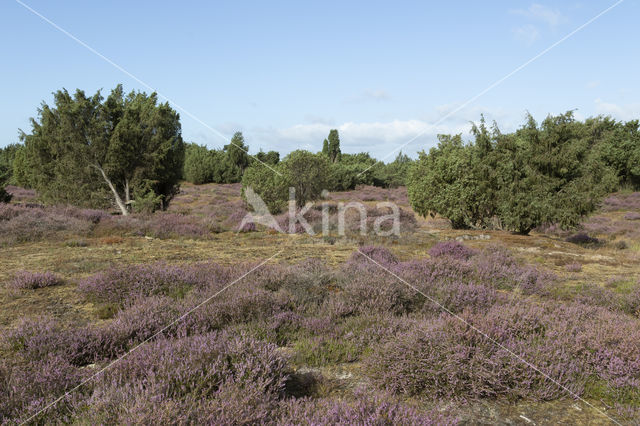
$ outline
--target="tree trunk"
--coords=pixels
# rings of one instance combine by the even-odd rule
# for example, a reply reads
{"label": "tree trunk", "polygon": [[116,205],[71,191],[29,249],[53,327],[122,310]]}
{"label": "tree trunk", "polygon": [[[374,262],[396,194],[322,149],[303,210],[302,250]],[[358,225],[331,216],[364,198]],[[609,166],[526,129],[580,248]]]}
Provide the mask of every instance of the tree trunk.
{"label": "tree trunk", "polygon": [[130,195],[130,187],[128,178],[125,178],[125,204],[127,208],[128,211],[131,210],[131,205],[132,203]]}
{"label": "tree trunk", "polygon": [[[123,216],[127,216],[129,213],[127,209],[127,205],[123,201],[116,189],[102,168],[96,165],[92,165],[97,169],[98,169],[114,195],[115,201],[117,205],[121,211]],[[127,193],[128,196],[128,190]]]}

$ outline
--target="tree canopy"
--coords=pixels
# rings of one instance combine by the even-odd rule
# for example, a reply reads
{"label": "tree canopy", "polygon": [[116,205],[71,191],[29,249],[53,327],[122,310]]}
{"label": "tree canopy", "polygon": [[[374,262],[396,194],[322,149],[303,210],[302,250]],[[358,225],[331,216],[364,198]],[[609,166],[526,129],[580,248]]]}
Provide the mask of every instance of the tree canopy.
{"label": "tree canopy", "polygon": [[[614,153],[622,137],[610,138],[616,129],[605,130],[611,126],[610,120],[601,118],[583,123],[575,120],[571,111],[557,116],[549,116],[539,126],[529,114],[524,125],[512,134],[502,134],[495,123],[490,131],[483,119],[471,129],[475,140],[465,145],[460,136],[439,135],[439,144],[428,153],[420,152],[418,161],[411,167],[408,180],[409,198],[414,209],[421,214],[438,213],[450,219],[454,227],[492,227],[497,219],[499,227],[525,234],[543,223],[555,223],[565,227],[576,226],[582,217],[596,208],[603,195],[618,188],[621,183],[634,181],[633,168],[626,168],[626,163],[615,153],[608,160],[603,153]],[[618,123],[612,126],[631,137],[638,126]]]}
{"label": "tree canopy", "polygon": [[80,89],[72,96],[64,89],[54,93],[54,105],[50,106],[43,102],[37,117],[31,120],[31,133],[22,132],[21,138],[24,143],[24,154],[16,158],[17,176],[21,184],[35,188],[45,201],[99,207],[114,202],[124,215],[128,214],[131,203],[135,208],[137,199],[153,199],[157,207],[164,207],[177,191],[184,160],[184,144],[182,140],[179,116],[167,103],[158,103],[157,95],[131,91],[125,96],[122,86],[118,85],[105,100],[99,92],[89,97]]}

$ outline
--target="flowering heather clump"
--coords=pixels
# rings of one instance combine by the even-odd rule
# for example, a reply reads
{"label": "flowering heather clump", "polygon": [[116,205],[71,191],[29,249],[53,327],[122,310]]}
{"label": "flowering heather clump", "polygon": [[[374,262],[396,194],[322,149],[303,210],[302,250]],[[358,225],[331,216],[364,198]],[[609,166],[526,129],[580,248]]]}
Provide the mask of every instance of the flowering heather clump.
{"label": "flowering heather clump", "polygon": [[582,270],[582,265],[579,263],[575,262],[573,263],[572,263],[565,265],[565,268],[567,272],[581,272]]}
{"label": "flowering heather clump", "polygon": [[376,265],[371,263],[369,268],[347,270],[340,282],[343,291],[337,296],[348,308],[351,313],[367,314],[372,312],[385,313],[400,315],[411,311],[421,304],[423,297],[393,276],[383,271]]}
{"label": "flowering heather clump", "polygon": [[640,228],[636,222],[632,220],[620,219],[615,219],[605,216],[592,216],[583,223],[583,228],[591,234],[596,235],[605,235],[611,237],[622,236],[634,239],[640,238]]}
{"label": "flowering heather clump", "polygon": [[158,238],[185,237],[190,238],[206,237],[210,232],[206,227],[196,221],[193,217],[176,214],[159,212],[145,217],[145,224],[143,228],[147,235]]}
{"label": "flowering heather clump", "polygon": [[286,404],[283,417],[278,423],[289,424],[297,424],[323,426],[342,425],[409,425],[413,426],[424,425],[450,425],[457,424],[455,417],[434,411],[418,412],[415,408],[395,402],[391,397],[379,395],[369,396],[362,392],[357,392],[355,401],[324,399],[317,400],[309,399],[296,400]]}
{"label": "flowering heather clump", "polygon": [[11,280],[7,284],[7,288],[18,289],[35,289],[59,285],[63,283],[62,279],[53,273],[51,272],[43,272],[45,273],[23,271],[19,273]]}
{"label": "flowering heather clump", "polygon": [[434,258],[437,257],[446,256],[451,257],[456,259],[467,260],[472,257],[475,253],[475,251],[460,243],[456,241],[445,241],[436,243],[429,251],[429,255]]}
{"label": "flowering heather clump", "polygon": [[31,189],[27,189],[20,187],[12,185],[7,185],[5,188],[6,191],[12,195],[12,200],[14,203],[35,202],[37,198],[37,194],[35,190]]}
{"label": "flowering heather clump", "polygon": [[565,391],[524,364],[509,351],[517,354],[543,371],[578,395],[585,395],[587,382],[596,379],[605,382],[613,394],[638,386],[640,382],[640,348],[635,341],[640,335],[636,321],[622,315],[582,305],[524,304],[496,305],[487,312],[461,314],[466,321],[485,332],[502,346],[497,345],[458,319],[444,314],[436,321],[430,320],[381,346],[373,348],[373,354],[365,361],[375,383],[399,394],[422,394],[439,397],[462,396],[476,398],[504,396],[514,399],[529,398],[548,400],[566,396]]}
{"label": "flowering heather clump", "polygon": [[357,251],[352,254],[347,263],[348,264],[368,264],[373,267],[377,265],[370,261],[372,260],[384,266],[394,265],[398,263],[397,259],[387,248],[380,246],[362,246]]}
{"label": "flowering heather clump", "polygon": [[3,348],[8,351],[16,351],[21,353],[25,359],[34,361],[43,359],[47,354],[56,352],[66,345],[65,337],[60,326],[54,318],[46,317],[31,319],[23,319],[19,321],[15,327],[4,333],[1,341]]}
{"label": "flowering heather clump", "polygon": [[[8,424],[12,418],[17,423],[44,408],[56,397],[80,383],[83,378],[82,371],[74,367],[61,357],[50,354],[42,359],[13,365],[5,359],[0,359],[0,419]],[[64,399],[54,406],[48,409],[46,415],[48,420],[56,418],[63,419],[75,402],[82,398],[81,393],[75,393]]]}
{"label": "flowering heather clump", "polygon": [[360,185],[355,190],[339,192],[334,192],[330,193],[329,198],[330,200],[337,201],[345,200],[366,202],[369,201],[389,201],[404,205],[409,205],[407,191],[406,187],[388,188]]}
{"label": "flowering heather clump", "polygon": [[602,206],[602,210],[607,211],[634,210],[640,211],[640,192],[633,192],[635,193],[623,194],[619,193],[613,194],[603,200]]}
{"label": "flowering heather clump", "polygon": [[626,220],[633,221],[640,220],[640,213],[636,212],[629,212],[624,215],[624,219]]}
{"label": "flowering heather clump", "polygon": [[183,297],[188,290],[195,286],[203,288],[221,285],[230,281],[233,276],[230,269],[214,264],[199,264],[187,266],[169,265],[161,262],[159,263],[115,267],[99,273],[85,279],[79,283],[79,290],[98,301],[108,303],[123,303],[135,297],[157,295],[167,295],[175,297]]}
{"label": "flowering heather clump", "polygon": [[79,219],[75,217],[68,215],[63,211],[54,208],[28,207],[13,205],[4,203],[0,203],[0,244],[13,244],[22,242],[35,241],[51,237],[62,234],[87,235],[92,228],[93,224],[87,220]]}
{"label": "flowering heather clump", "polygon": [[[435,297],[440,293],[456,289],[474,289],[473,293],[479,294],[486,292],[479,287],[498,289],[505,289],[510,290],[518,288],[525,294],[546,294],[556,285],[556,278],[552,273],[530,266],[521,266],[506,249],[496,246],[489,246],[476,254],[468,260],[463,260],[448,256],[437,257],[433,259],[417,260],[401,263],[393,268],[394,272],[425,293]],[[486,297],[494,297],[487,294]]]}
{"label": "flowering heather clump", "polygon": [[[276,346],[240,336],[234,336],[227,333],[213,333],[204,335],[170,340],[163,339],[144,345],[97,378],[93,395],[87,402],[84,410],[79,410],[80,415],[87,415],[94,420],[106,417],[117,423],[131,420],[130,413],[134,412],[137,419],[157,420],[163,418],[172,422],[182,419],[186,421],[211,421],[215,423],[233,415],[260,423],[267,420],[274,407],[270,406],[282,394],[288,374],[287,359],[276,351]],[[233,400],[248,403],[244,407]],[[81,414],[90,409],[90,414]]]}

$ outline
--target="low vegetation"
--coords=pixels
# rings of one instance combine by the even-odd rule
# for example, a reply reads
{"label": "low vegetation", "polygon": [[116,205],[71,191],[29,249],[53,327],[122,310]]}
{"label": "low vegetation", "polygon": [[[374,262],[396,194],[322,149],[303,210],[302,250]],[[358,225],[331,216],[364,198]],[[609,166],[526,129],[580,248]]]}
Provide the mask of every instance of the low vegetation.
{"label": "low vegetation", "polygon": [[[119,85],[107,98],[57,91],[54,106],[43,105],[23,142],[0,152],[0,190],[0,294],[0,423],[47,423],[108,424],[130,423],[285,424],[456,424],[487,419],[487,423],[522,423],[522,406],[532,408],[537,422],[546,422],[550,405],[569,412],[567,422],[640,423],[640,221],[638,122],[621,123],[600,117],[579,122],[569,113],[546,119],[540,126],[531,119],[514,133],[505,134],[480,122],[469,145],[458,136],[441,136],[439,146],[414,161],[402,154],[385,165],[366,154],[343,153],[337,130],[331,130],[319,153],[297,150],[282,157],[273,151],[251,155],[240,131],[222,150],[182,143],[178,114],[152,94],[124,93]],[[264,212],[251,200],[256,193],[274,215],[272,223],[246,223],[243,219]],[[397,207],[399,233],[386,233],[396,224],[387,214]]]}

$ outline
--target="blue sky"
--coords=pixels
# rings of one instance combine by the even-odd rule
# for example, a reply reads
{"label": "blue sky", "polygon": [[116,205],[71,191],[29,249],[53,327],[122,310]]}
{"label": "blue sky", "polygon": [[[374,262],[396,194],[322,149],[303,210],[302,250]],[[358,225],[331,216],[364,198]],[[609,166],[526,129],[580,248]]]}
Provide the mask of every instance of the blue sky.
{"label": "blue sky", "polygon": [[[512,130],[522,123],[527,110],[540,120],[547,114],[576,109],[579,118],[602,114],[625,120],[640,117],[640,29],[637,24],[640,8],[637,0],[627,0],[484,95],[434,127],[440,118],[614,3],[614,1],[548,2],[515,1],[381,2],[265,2],[59,1],[23,0],[28,5],[116,63],[198,118],[200,122],[181,112],[184,139],[217,148],[226,141],[201,122],[228,136],[241,129],[252,151],[274,149],[285,153],[298,148],[318,150],[330,128],[339,128],[344,152],[368,151],[380,159],[418,134],[424,134],[402,150],[411,154],[436,144],[436,133],[468,132],[470,120],[478,120],[482,112],[490,120],[496,119],[503,130]],[[107,92],[120,82],[129,90],[149,90],[12,0],[0,4],[1,104],[0,147],[18,140],[18,128],[27,129],[41,101],[52,102],[51,92],[63,88]]]}

